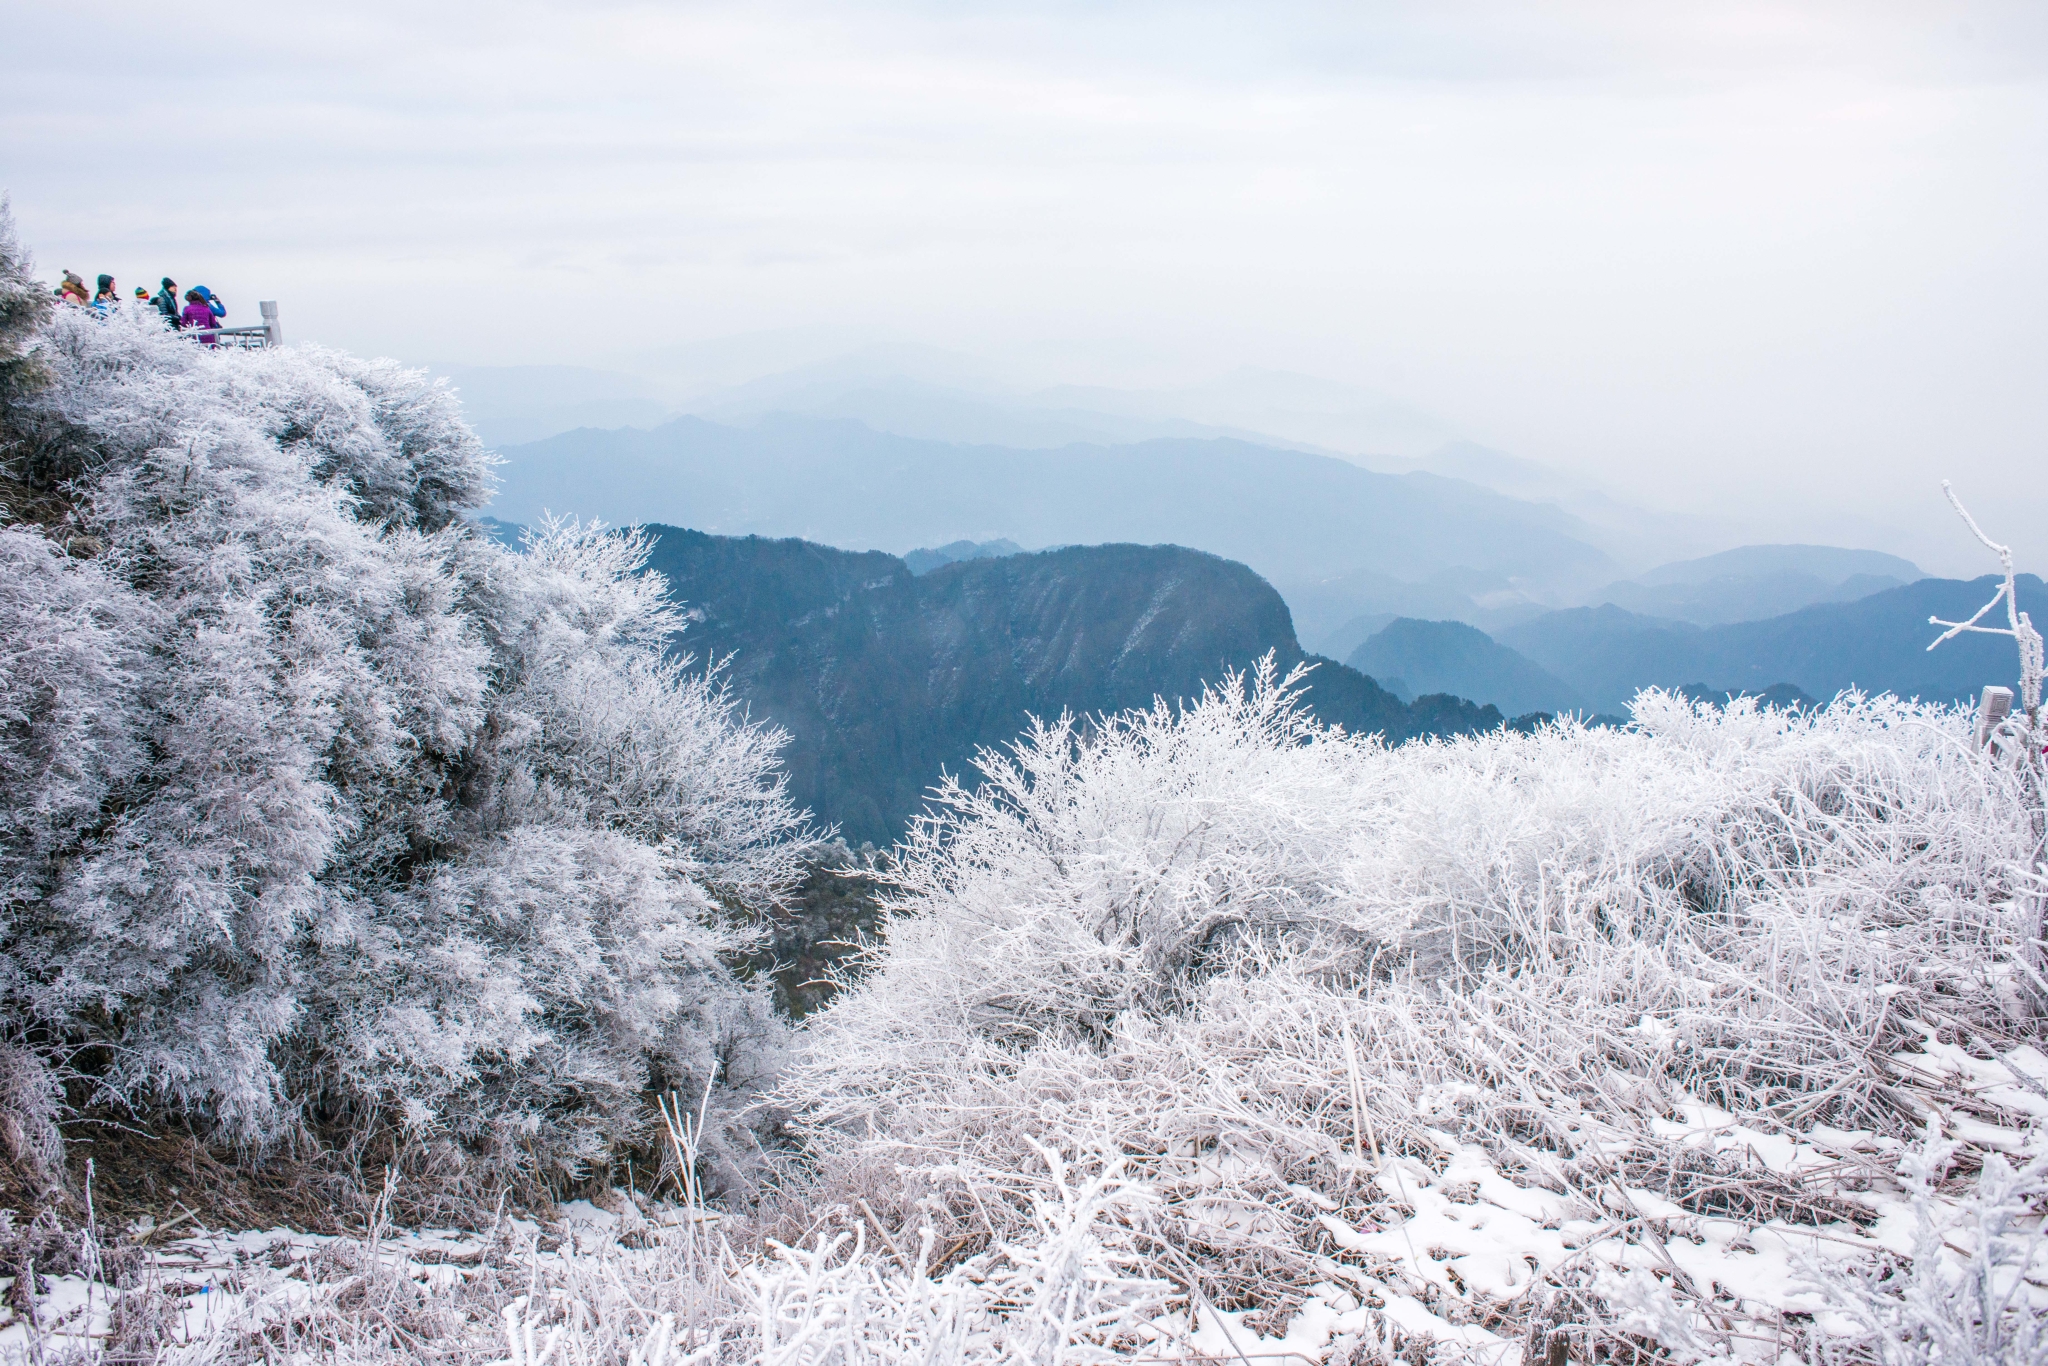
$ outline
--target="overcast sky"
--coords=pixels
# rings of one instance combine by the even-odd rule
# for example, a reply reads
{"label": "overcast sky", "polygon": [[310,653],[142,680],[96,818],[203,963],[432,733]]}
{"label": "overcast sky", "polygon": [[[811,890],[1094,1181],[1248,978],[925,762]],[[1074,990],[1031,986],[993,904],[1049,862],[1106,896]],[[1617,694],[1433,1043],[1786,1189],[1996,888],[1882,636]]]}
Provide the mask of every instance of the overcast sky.
{"label": "overcast sky", "polygon": [[1979,569],[1938,499],[1948,476],[2044,571],[2048,553],[2048,4],[1074,4],[782,5],[6,3],[0,62],[0,180],[43,270],[211,282],[242,311],[277,297],[294,336],[413,359],[597,364],[639,349],[777,329],[939,345],[986,357],[1017,380],[1144,384],[1193,379],[1246,364],[1292,369],[1387,391],[1492,446],[1604,479],[1631,496],[1707,511],[1779,508],[1782,534],[1840,534],[1844,518],[1871,518],[1932,569]]}

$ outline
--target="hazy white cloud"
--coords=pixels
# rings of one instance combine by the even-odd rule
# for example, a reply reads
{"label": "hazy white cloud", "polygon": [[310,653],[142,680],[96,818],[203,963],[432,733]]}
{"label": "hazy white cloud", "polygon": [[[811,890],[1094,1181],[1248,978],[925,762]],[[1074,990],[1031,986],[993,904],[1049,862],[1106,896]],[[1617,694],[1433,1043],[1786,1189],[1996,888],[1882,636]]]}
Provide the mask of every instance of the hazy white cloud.
{"label": "hazy white cloud", "polygon": [[11,4],[0,62],[0,177],[44,266],[210,282],[238,302],[280,297],[294,332],[363,350],[486,361],[578,360],[736,333],[804,328],[957,347],[1051,380],[1156,381],[1249,363],[1300,369],[1397,393],[1495,446],[1604,477],[1638,496],[1721,511],[1776,508],[1778,535],[1843,535],[1837,515],[1899,526],[1899,547],[1951,568],[1975,565],[1942,521],[1934,481],[1954,476],[2048,569],[2048,501],[2038,474],[2047,437],[2048,9],[2037,4],[1431,5],[203,5]]}

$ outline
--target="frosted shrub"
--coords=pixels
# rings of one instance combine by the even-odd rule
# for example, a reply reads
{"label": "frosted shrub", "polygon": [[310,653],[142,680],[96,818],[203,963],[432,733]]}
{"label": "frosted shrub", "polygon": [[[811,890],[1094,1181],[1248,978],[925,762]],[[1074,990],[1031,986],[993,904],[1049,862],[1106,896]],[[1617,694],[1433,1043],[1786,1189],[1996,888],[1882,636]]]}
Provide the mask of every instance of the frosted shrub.
{"label": "frosted shrub", "polygon": [[[905,849],[884,938],[862,978],[816,1020],[782,1097],[798,1111],[826,1189],[866,1198],[886,1218],[936,1217],[949,1237],[1018,1237],[1040,1188],[1032,1145],[1121,1152],[1162,1201],[1158,1228],[1187,1261],[1160,1256],[1154,1269],[1273,1326],[1335,1285],[1415,1304],[1372,1331],[1456,1335],[1554,1313],[1617,1345],[1647,1331],[1684,1360],[1701,1342],[1725,1353],[1743,1332],[1803,1336],[1793,1300],[1722,1300],[1709,1279],[1667,1274],[1655,1248],[1723,1225],[1816,1227],[1846,1246],[1902,1198],[1885,1146],[1916,1138],[1952,1083],[1938,1067],[1990,1067],[2036,1033],[2024,988],[2037,817],[2026,772],[1973,746],[1967,714],[1847,695],[1813,714],[1644,693],[1628,731],[1558,726],[1392,748],[1318,728],[1269,670],[1230,680],[1186,709],[1037,727],[1008,754],[983,756],[981,787],[956,786]],[[2032,1144],[2032,1092],[2016,1081],[1981,1115],[2004,1115],[2001,1143]],[[1507,1253],[1486,1252],[1457,1213],[1472,1191],[1502,1191],[1488,1216]],[[1556,1250],[1560,1225],[1591,1245],[1616,1234],[1608,1259]],[[1382,1230],[1435,1220],[1405,1244]]]}
{"label": "frosted shrub", "polygon": [[[780,735],[745,724],[718,682],[664,653],[678,622],[638,537],[567,525],[545,529],[525,556],[502,552],[458,517],[490,496],[492,459],[462,422],[452,395],[417,372],[311,348],[215,353],[162,330],[148,309],[100,319],[67,309],[33,319],[0,408],[0,779],[5,1023],[86,1100],[142,1114],[179,1114],[225,1138],[259,1146],[310,1125],[349,1144],[410,1153],[451,1178],[557,1180],[648,1134],[655,1089],[700,1093],[720,1074],[743,1089],[775,1064],[777,1042],[763,1003],[721,964],[793,879],[803,820],[785,801],[774,763]],[[26,267],[4,228],[0,263],[12,289]]]}
{"label": "frosted shrub", "polygon": [[1170,1003],[1227,947],[1293,928],[1354,938],[1396,931],[1400,924],[1372,906],[1357,873],[1360,826],[1371,796],[1350,780],[1358,751],[1371,744],[1322,730],[1293,703],[1294,678],[1277,680],[1269,667],[1251,680],[1235,676],[1182,716],[1165,706],[1106,720],[1085,740],[1074,717],[1034,725],[1015,755],[986,754],[981,785],[971,789],[950,778],[937,794],[939,814],[919,822],[906,844],[888,960],[889,972],[929,973],[937,990],[917,994],[917,1012],[966,1010],[988,1037],[1019,1038],[1101,1030],[1125,1008]]}
{"label": "frosted shrub", "polygon": [[1986,1156],[1980,1180],[1964,1201],[1954,1234],[1943,1227],[1940,1191],[1948,1164],[1961,1145],[1930,1138],[1907,1153],[1901,1168],[1911,1196],[1915,1224],[1910,1258],[1890,1258],[1857,1274],[1823,1268],[1823,1286],[1862,1331],[1831,1345],[1825,1356],[1830,1361],[1874,1360],[1894,1366],[2048,1366],[2048,1317],[2028,1295],[2028,1280],[2039,1283],[2048,1267],[2038,1208],[2048,1196],[2048,1155],[2035,1157],[2024,1170],[2015,1171],[2002,1154]]}
{"label": "frosted shrub", "polygon": [[[659,654],[672,623],[658,578],[633,578],[646,548],[637,538],[558,527],[538,537],[525,560],[468,543],[500,565],[481,589],[498,665],[490,714],[465,750],[464,802],[446,815],[462,837],[428,867],[410,872],[402,926],[367,904],[363,921],[320,950],[319,1054],[356,1089],[404,1109],[416,1130],[443,1130],[508,1162],[539,1149],[565,1170],[600,1160],[608,1146],[654,1132],[647,1096],[675,1088],[698,1096],[717,1074],[745,1090],[775,1063],[778,1032],[762,995],[738,989],[719,955],[749,944],[751,916],[795,880],[797,821],[772,774],[779,736],[739,724],[720,685]],[[739,1179],[726,1144],[712,1143],[721,1188]],[[587,1122],[565,1129],[555,1118],[567,1104]]]}
{"label": "frosted shrub", "polygon": [[925,1225],[914,1260],[900,1247],[869,1250],[863,1231],[817,1236],[809,1247],[776,1246],[743,1276],[751,1359],[765,1366],[807,1366],[811,1363],[982,1362],[1085,1363],[1110,1361],[1162,1336],[1153,1324],[1178,1297],[1171,1282],[1145,1274],[1150,1261],[1141,1224],[1151,1196],[1125,1179],[1114,1160],[1089,1174],[1074,1170],[1058,1152],[1042,1150],[1045,1189],[1016,1238],[935,1276],[933,1229]]}

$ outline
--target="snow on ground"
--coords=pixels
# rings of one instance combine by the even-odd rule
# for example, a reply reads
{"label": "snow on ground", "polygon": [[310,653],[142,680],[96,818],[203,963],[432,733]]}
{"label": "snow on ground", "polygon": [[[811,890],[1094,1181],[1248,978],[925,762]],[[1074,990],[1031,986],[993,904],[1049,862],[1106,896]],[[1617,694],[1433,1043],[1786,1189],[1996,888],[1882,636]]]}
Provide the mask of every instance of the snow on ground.
{"label": "snow on ground", "polygon": [[[876,1224],[828,1217],[809,1243],[741,1260],[716,1235],[717,1219],[616,1191],[607,1203],[565,1202],[548,1225],[508,1219],[496,1230],[394,1229],[371,1240],[263,1230],[193,1232],[154,1250],[125,1293],[77,1276],[53,1277],[35,1303],[41,1342],[17,1314],[0,1331],[0,1360],[26,1362],[107,1343],[112,1305],[126,1294],[176,1306],[160,1328],[164,1362],[241,1361],[255,1340],[341,1342],[335,1323],[374,1316],[374,1305],[345,1301],[365,1281],[413,1286],[421,1302],[447,1305],[438,1340],[415,1343],[417,1357],[519,1366],[606,1360],[661,1366],[729,1360],[785,1364],[871,1359],[995,1360],[1035,1341],[1043,1360],[1243,1361],[1268,1366],[1395,1360],[1423,1348],[1433,1360],[1503,1365],[1523,1360],[1525,1335],[1504,1328],[1503,1308],[1546,1282],[1590,1282],[1617,1317],[1682,1360],[1788,1364],[1809,1359],[1814,1336],[1851,1341],[1865,1326],[1847,1295],[1853,1271],[1936,1251],[1952,1281],[1995,1262],[1967,1189],[1917,1200],[1900,1163],[1913,1152],[1894,1140],[1819,1126],[1796,1139],[1759,1130],[1695,1102],[1661,1136],[1833,1189],[1859,1208],[1858,1219],[1806,1222],[1702,1217],[1647,1187],[1615,1181],[1596,1202],[1511,1178],[1482,1147],[1439,1133],[1433,1160],[1387,1154],[1361,1172],[1396,1218],[1362,1224],[1325,1210],[1315,1216],[1330,1240],[1319,1283],[1277,1330],[1253,1311],[1223,1311],[1119,1257],[1131,1216],[1156,1199],[1142,1187],[1054,1163],[1062,1206],[1041,1210],[1037,1240],[927,1278]],[[2040,1163],[2048,1146],[2048,1060],[2029,1046],[1986,1059],[1934,1041],[1893,1059],[1901,1072],[1935,1080],[1978,1113],[1948,1132],[1950,1145]],[[2048,1258],[2004,1278],[2034,1314],[2048,1314]],[[1033,1316],[1051,1307],[1065,1315],[1056,1341],[1030,1337]],[[2005,1237],[2029,1256],[2040,1240],[2038,1217]],[[1680,1298],[1724,1311],[1704,1327]]]}

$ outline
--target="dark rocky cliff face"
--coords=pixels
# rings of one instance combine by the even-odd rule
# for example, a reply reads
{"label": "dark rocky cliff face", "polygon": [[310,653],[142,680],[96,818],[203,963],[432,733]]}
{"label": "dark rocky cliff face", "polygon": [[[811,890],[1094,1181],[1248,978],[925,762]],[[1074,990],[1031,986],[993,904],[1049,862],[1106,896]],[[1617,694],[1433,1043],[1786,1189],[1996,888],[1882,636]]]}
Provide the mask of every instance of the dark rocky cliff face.
{"label": "dark rocky cliff face", "polygon": [[[893,841],[943,771],[965,772],[977,748],[1009,744],[1033,716],[1113,711],[1199,695],[1202,685],[1273,651],[1283,669],[1305,659],[1283,600],[1244,565],[1176,546],[1104,545],[953,563],[916,577],[900,559],[877,552],[846,552],[802,541],[722,537],[657,525],[650,567],[664,574],[692,617],[681,646],[702,660],[730,657],[731,683],[756,716],[788,729],[792,797],[854,840]],[[1418,734],[1472,731],[1501,724],[1498,711],[1447,698],[1421,698],[1411,707],[1346,666],[1325,659],[1309,678],[1308,703],[1324,721],[1398,741]]]}

